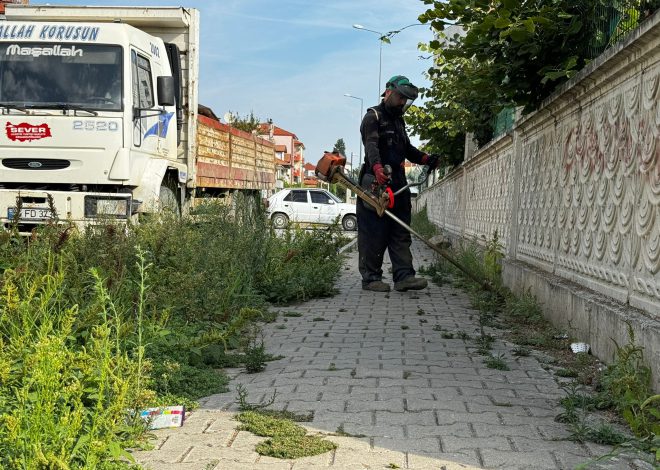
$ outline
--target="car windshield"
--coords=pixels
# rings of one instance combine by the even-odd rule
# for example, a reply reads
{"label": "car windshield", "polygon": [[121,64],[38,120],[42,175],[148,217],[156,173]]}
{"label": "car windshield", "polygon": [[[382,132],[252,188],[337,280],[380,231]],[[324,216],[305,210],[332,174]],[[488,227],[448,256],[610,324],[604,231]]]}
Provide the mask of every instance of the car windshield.
{"label": "car windshield", "polygon": [[25,43],[1,43],[0,48],[0,104],[18,106],[27,108],[52,107],[54,103],[65,110],[67,105],[84,109],[118,111],[122,111],[122,48],[117,46],[77,44]]}
{"label": "car windshield", "polygon": [[335,195],[329,192],[326,192],[326,194],[336,202],[339,203],[341,203],[344,202]]}

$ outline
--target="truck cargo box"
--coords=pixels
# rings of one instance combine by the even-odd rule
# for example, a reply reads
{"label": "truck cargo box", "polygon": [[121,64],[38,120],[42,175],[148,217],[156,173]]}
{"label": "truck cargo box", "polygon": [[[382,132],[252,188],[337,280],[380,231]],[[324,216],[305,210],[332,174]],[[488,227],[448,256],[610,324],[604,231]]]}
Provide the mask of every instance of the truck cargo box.
{"label": "truck cargo box", "polygon": [[197,157],[196,188],[221,188],[251,190],[265,190],[271,193],[275,188],[275,161],[274,144],[266,140],[251,134],[221,123],[208,117],[199,115],[197,126]]}

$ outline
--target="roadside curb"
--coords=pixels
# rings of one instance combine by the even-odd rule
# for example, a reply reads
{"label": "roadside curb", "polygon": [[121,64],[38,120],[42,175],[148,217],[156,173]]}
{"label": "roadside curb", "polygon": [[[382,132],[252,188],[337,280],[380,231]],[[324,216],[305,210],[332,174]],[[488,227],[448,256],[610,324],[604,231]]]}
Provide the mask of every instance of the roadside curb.
{"label": "roadside curb", "polygon": [[348,243],[342,247],[338,250],[338,253],[341,254],[350,249],[357,243],[357,237],[353,239]]}

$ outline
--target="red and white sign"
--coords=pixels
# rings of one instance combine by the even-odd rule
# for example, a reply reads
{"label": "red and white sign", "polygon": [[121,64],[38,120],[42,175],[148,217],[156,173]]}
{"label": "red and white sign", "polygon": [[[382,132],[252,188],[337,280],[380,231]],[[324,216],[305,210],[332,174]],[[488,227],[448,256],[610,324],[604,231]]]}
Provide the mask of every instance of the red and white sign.
{"label": "red and white sign", "polygon": [[42,139],[48,137],[52,137],[51,130],[48,124],[33,125],[26,123],[22,123],[15,125],[8,122],[6,125],[6,130],[7,136],[10,140],[24,142]]}

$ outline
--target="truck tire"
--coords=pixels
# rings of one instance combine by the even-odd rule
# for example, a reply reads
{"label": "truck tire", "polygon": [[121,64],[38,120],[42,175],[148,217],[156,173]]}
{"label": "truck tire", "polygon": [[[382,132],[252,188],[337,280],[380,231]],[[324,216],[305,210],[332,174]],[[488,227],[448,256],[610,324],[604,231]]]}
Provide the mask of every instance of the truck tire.
{"label": "truck tire", "polygon": [[278,229],[282,229],[287,227],[289,223],[289,219],[288,216],[282,213],[275,213],[271,218],[272,223],[273,227]]}
{"label": "truck tire", "polygon": [[353,231],[357,230],[357,219],[355,215],[349,214],[344,217],[342,221],[342,227],[343,227],[345,231]]}
{"label": "truck tire", "polygon": [[181,216],[181,210],[178,199],[174,190],[173,190],[168,186],[164,184],[160,185],[159,197],[160,206],[159,208],[161,213],[166,214],[173,215],[177,218]]}

